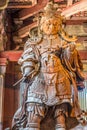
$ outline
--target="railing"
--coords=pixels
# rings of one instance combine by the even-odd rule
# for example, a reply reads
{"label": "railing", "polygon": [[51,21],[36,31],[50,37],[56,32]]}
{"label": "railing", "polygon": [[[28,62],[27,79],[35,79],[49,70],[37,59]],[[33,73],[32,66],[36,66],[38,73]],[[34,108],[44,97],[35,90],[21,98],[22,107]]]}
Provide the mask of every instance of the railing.
{"label": "railing", "polygon": [[83,91],[78,93],[79,101],[82,111],[83,110],[87,112],[87,81],[84,82],[85,86],[85,89]]}

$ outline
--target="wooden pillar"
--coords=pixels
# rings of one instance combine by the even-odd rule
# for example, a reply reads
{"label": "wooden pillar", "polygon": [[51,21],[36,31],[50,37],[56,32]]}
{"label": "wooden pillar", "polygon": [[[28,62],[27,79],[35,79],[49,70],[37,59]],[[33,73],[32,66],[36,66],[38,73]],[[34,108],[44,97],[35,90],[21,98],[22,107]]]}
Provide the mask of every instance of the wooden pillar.
{"label": "wooden pillar", "polygon": [[6,58],[0,58],[0,130],[4,129],[3,128],[3,115],[4,113],[3,114],[4,101],[4,78],[6,70],[6,66],[7,60]]}

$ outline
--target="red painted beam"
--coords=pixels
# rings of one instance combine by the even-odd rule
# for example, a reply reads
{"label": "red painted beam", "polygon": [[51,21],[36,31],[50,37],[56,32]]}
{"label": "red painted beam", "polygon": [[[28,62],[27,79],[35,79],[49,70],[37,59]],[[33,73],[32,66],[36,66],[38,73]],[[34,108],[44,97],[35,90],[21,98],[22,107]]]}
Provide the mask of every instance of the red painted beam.
{"label": "red painted beam", "polygon": [[7,59],[5,58],[0,58],[0,66],[3,66],[7,64]]}
{"label": "red painted beam", "polygon": [[19,19],[22,20],[23,20],[35,14],[44,8],[47,3],[49,0],[38,0],[38,4],[32,7],[33,8],[26,9],[22,9],[18,14]]}
{"label": "red painted beam", "polygon": [[[24,51],[3,51],[5,52],[0,52],[0,58],[7,58],[8,60],[13,62],[14,61],[18,61],[18,60],[23,52]],[[87,60],[87,51],[79,51],[79,53],[81,57],[82,60]]]}
{"label": "red painted beam", "polygon": [[20,57],[23,51],[3,51],[5,52],[0,52],[0,58],[6,58],[10,61],[18,61],[18,60]]}
{"label": "red painted beam", "polygon": [[79,19],[78,17],[75,17],[75,19],[67,19],[66,21],[66,25],[83,25],[84,22],[87,22],[87,18],[84,19],[83,17]]}
{"label": "red painted beam", "polygon": [[81,36],[83,37],[79,36],[77,37],[78,39],[76,43],[80,42],[82,45],[84,41],[87,41],[87,36]]}
{"label": "red painted beam", "polygon": [[82,60],[87,60],[87,51],[82,51],[84,50],[80,51],[79,52],[79,53],[81,57]]}

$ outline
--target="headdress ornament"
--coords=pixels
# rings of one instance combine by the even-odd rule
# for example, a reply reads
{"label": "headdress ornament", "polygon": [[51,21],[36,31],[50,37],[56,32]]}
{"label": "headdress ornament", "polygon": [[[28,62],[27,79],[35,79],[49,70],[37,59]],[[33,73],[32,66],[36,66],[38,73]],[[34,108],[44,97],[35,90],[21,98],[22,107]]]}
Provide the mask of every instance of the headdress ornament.
{"label": "headdress ornament", "polygon": [[54,4],[51,0],[51,2],[48,2],[46,6],[44,8],[41,18],[41,25],[44,21],[45,23],[45,19],[46,20],[52,17],[52,18],[57,19],[58,19],[58,23],[59,21],[61,25],[65,19],[62,15],[61,17],[61,11],[58,7],[58,4]]}

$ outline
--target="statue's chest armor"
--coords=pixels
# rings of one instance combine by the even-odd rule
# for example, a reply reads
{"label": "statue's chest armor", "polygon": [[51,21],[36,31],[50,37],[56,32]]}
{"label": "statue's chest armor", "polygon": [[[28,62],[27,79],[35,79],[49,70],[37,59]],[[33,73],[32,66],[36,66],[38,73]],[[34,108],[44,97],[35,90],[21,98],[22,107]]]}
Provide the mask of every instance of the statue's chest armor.
{"label": "statue's chest armor", "polygon": [[50,39],[48,40],[44,39],[40,45],[39,44],[38,48],[40,52],[41,57],[44,53],[49,53],[60,49],[61,44],[61,40],[59,39]]}
{"label": "statue's chest armor", "polygon": [[61,62],[58,56],[55,55],[55,51],[60,51],[60,47],[61,41],[57,39],[53,40],[48,40],[50,41],[45,40],[41,43],[42,44],[38,46],[39,52],[40,52],[41,62],[41,67],[42,71],[50,73],[53,72],[58,71],[59,67],[60,69]]}

